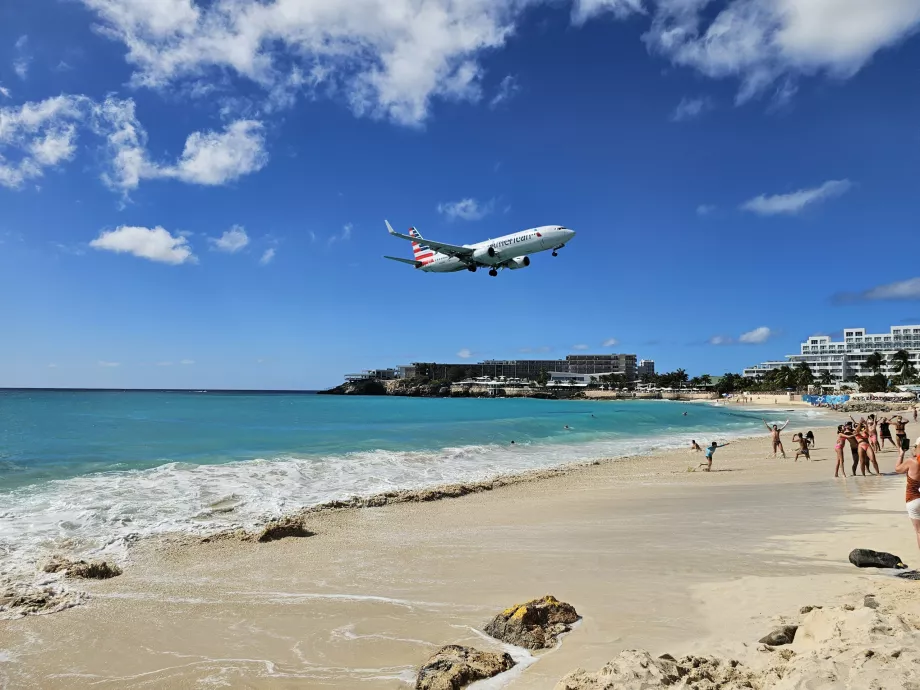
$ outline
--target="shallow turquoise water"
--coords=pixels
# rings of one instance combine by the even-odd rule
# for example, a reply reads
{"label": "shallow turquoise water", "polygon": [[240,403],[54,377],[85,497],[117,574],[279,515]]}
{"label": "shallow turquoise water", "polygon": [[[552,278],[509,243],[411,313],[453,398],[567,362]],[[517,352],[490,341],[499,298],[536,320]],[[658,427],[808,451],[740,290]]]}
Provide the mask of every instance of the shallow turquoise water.
{"label": "shallow turquoise water", "polygon": [[[227,527],[250,526],[285,512],[332,500],[390,490],[466,481],[574,462],[688,446],[691,439],[704,443],[762,431],[761,413],[717,406],[650,401],[600,402],[511,399],[433,399],[266,394],[0,391],[0,576],[32,572],[51,552],[122,558],[127,544],[138,537],[171,531],[205,532]],[[819,421],[801,410],[791,415],[802,430]],[[771,408],[770,419],[784,419],[788,414]]]}

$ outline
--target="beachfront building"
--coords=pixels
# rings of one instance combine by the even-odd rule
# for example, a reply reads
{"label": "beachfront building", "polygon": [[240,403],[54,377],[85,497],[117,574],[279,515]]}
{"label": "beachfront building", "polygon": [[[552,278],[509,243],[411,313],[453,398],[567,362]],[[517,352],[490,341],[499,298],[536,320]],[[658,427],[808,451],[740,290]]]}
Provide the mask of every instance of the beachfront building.
{"label": "beachfront building", "polygon": [[365,370],[358,374],[347,374],[345,377],[346,381],[352,382],[366,380],[393,380],[397,378],[399,374],[398,370],[393,368],[386,369],[375,369]]}
{"label": "beachfront building", "polygon": [[651,376],[655,374],[655,364],[654,360],[644,359],[639,361],[637,371],[639,377],[646,376],[646,375]]}
{"label": "beachfront building", "polygon": [[486,360],[482,362],[440,363],[425,364],[416,363],[411,366],[413,371],[426,370],[433,380],[449,380],[454,375],[459,374],[468,379],[479,377],[518,379],[535,379],[541,372],[563,374],[594,375],[621,374],[634,381],[637,374],[637,359],[635,354],[618,354],[584,355],[568,355],[565,359],[547,360]]}
{"label": "beachfront building", "polygon": [[777,360],[769,361],[744,369],[743,376],[747,378],[760,378],[770,371],[785,366],[794,366],[801,362],[806,362],[818,378],[827,370],[836,384],[853,377],[869,376],[875,373],[866,363],[869,357],[876,352],[882,354],[885,361],[880,372],[889,378],[898,375],[898,366],[891,361],[893,355],[900,350],[907,351],[915,368],[920,369],[920,325],[902,325],[892,327],[889,333],[877,334],[868,334],[864,328],[848,328],[843,330],[843,340],[835,341],[829,336],[812,336],[800,345],[800,354],[786,355],[785,361]]}

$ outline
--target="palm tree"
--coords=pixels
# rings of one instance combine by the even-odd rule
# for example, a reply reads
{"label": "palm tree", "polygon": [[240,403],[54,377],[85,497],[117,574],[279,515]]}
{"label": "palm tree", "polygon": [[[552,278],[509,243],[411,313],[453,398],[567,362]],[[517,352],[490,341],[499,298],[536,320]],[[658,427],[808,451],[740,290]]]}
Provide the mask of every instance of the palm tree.
{"label": "palm tree", "polygon": [[896,365],[899,377],[905,383],[913,379],[916,374],[916,371],[911,362],[909,353],[905,350],[901,349],[896,352],[892,357],[891,361],[893,365]]}
{"label": "palm tree", "polygon": [[821,372],[820,379],[820,383],[824,386],[828,386],[833,384],[833,378],[829,370],[825,370]]}
{"label": "palm tree", "polygon": [[802,361],[796,366],[794,379],[796,387],[805,388],[813,384],[815,377],[809,365],[806,361]]}
{"label": "palm tree", "polygon": [[882,354],[877,351],[868,356],[864,364],[876,374],[880,373],[881,369],[885,365],[885,360]]}
{"label": "palm tree", "polygon": [[701,385],[708,386],[712,385],[712,377],[708,374],[704,374],[700,377],[699,377]]}

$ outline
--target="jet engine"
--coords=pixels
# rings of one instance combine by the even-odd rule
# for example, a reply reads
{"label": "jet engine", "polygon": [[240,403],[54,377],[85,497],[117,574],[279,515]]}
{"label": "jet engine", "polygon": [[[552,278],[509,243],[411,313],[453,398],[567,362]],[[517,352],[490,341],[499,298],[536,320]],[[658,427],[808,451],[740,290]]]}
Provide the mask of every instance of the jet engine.
{"label": "jet engine", "polygon": [[494,264],[499,263],[500,259],[498,250],[491,246],[490,247],[477,249],[473,255],[473,259],[481,263],[490,264]]}
{"label": "jet engine", "polygon": [[529,256],[524,256],[522,257],[517,257],[513,259],[508,262],[507,267],[512,270],[515,270],[523,268],[528,267],[531,263]]}

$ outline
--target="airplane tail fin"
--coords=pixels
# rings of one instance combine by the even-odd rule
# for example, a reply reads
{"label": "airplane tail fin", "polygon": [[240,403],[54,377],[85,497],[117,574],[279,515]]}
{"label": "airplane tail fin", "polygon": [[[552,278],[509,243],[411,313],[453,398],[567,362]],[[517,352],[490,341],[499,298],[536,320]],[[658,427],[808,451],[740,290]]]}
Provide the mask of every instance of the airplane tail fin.
{"label": "airplane tail fin", "polygon": [[424,244],[423,238],[419,232],[415,227],[411,227],[408,232],[409,236],[416,238],[412,243],[413,254],[416,261],[423,261],[432,257],[434,253],[428,245]]}

